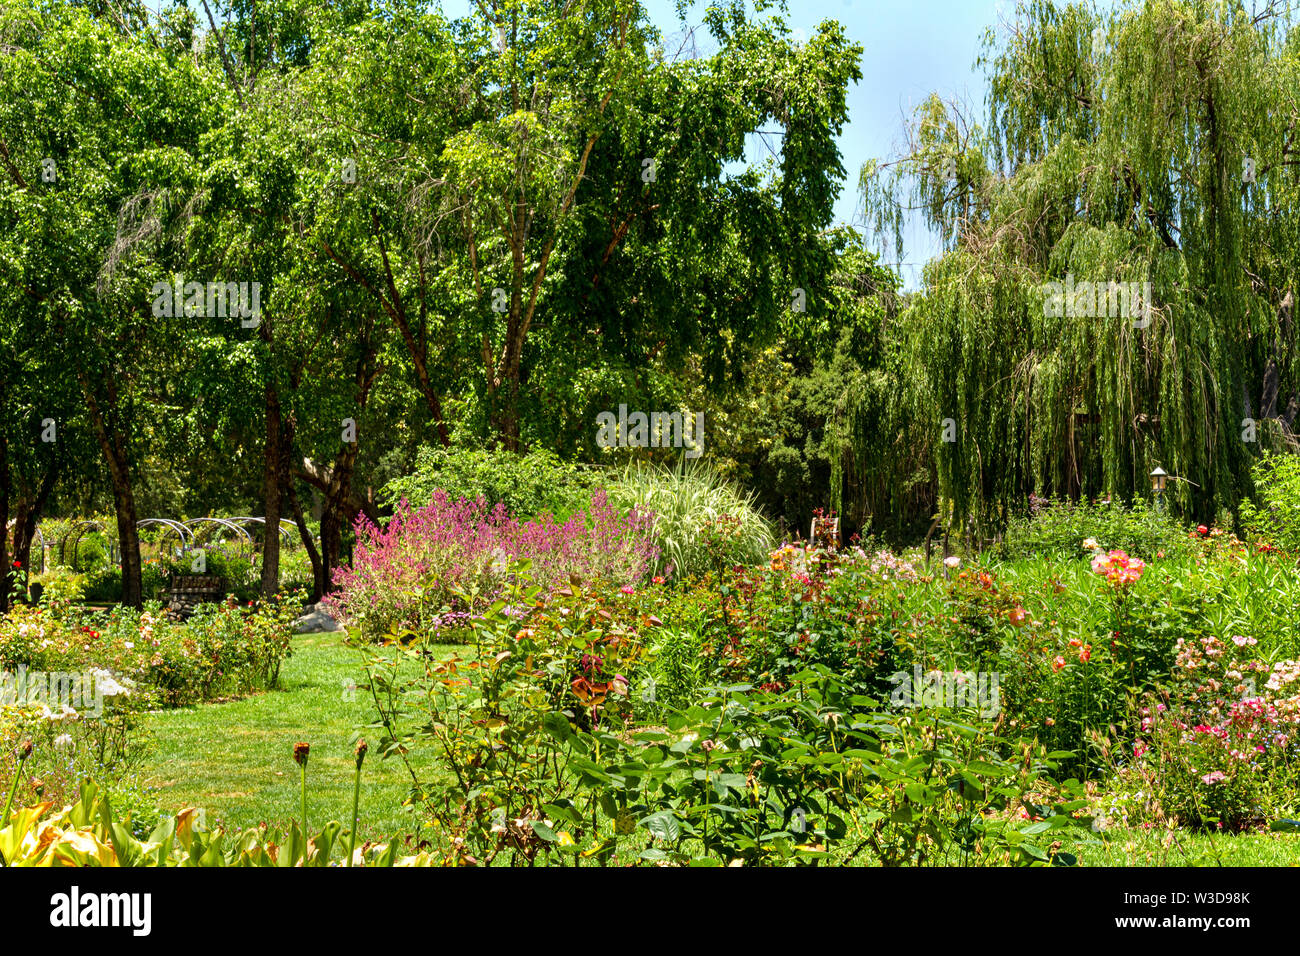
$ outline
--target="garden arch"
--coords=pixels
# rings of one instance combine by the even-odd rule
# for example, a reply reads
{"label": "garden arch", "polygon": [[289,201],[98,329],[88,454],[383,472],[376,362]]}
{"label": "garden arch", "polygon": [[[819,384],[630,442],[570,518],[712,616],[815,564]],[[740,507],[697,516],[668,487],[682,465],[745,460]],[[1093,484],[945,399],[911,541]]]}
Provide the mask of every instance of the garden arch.
{"label": "garden arch", "polygon": [[188,547],[187,541],[192,542],[193,534],[183,523],[175,519],[163,518],[148,518],[137,521],[138,528],[153,524],[160,524],[177,533],[183,550]]}
{"label": "garden arch", "polygon": [[191,549],[197,544],[198,537],[193,526],[203,523],[212,523],[233,530],[241,539],[241,554],[250,558],[252,557],[253,545],[252,539],[248,532],[237,524],[227,519],[207,517],[193,518],[183,523],[190,531],[192,536]]}
{"label": "garden arch", "polygon": [[[279,522],[279,530],[284,541],[291,545],[294,539],[294,535],[297,529],[296,524],[288,519],[281,518]],[[266,522],[265,517],[251,516],[238,516],[228,519],[232,522],[237,523],[252,522],[265,526]]]}
{"label": "garden arch", "polygon": [[[73,540],[72,571],[79,571],[78,556],[79,542],[89,528],[102,533],[106,530],[101,523],[93,519],[88,519],[74,523],[61,539],[59,547],[59,562],[61,566],[68,566],[66,562],[66,548],[69,538]],[[109,545],[109,560],[117,564],[116,549],[114,544],[110,538]]]}

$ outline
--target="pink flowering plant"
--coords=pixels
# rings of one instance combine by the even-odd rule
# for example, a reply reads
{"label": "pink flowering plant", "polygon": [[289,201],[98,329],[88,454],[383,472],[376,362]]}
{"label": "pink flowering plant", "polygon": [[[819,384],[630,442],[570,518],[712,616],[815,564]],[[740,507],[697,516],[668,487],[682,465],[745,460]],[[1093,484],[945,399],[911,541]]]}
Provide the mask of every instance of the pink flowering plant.
{"label": "pink flowering plant", "polygon": [[1139,712],[1139,733],[1133,745],[1132,760],[1120,776],[1143,781],[1150,796],[1147,807],[1153,817],[1194,827],[1236,830],[1262,825],[1279,814],[1293,813],[1300,782],[1300,750],[1296,747],[1300,726],[1300,661],[1280,661],[1270,666],[1255,656],[1256,640],[1249,636],[1235,635],[1227,639],[1210,636],[1178,640],[1171,687],[1149,698]]}
{"label": "pink flowering plant", "polygon": [[1099,552],[1092,558],[1091,565],[1094,572],[1105,576],[1110,584],[1121,594],[1122,589],[1140,580],[1146,568],[1145,563],[1140,559],[1131,557],[1123,550],[1113,550],[1105,553]]}
{"label": "pink flowering plant", "polygon": [[333,578],[338,590],[325,601],[334,613],[371,640],[410,631],[452,640],[465,637],[472,619],[494,603],[506,587],[511,562],[528,561],[536,583],[546,592],[576,576],[615,587],[633,586],[645,578],[659,555],[651,539],[652,515],[634,509],[624,514],[610,505],[603,491],[594,493],[589,508],[560,523],[547,513],[524,523],[511,516],[502,503],[489,509],[484,500],[453,499],[438,490],[429,505],[415,510],[404,500],[393,517],[381,527],[360,516],[355,527],[357,540],[352,568],[340,568]]}
{"label": "pink flowering plant", "polygon": [[1153,594],[1153,587],[1138,587],[1150,569],[1147,564],[1121,550],[1095,553],[1091,560],[1092,571],[1105,580],[1110,607],[1109,622],[1109,650],[1124,670],[1128,686],[1136,692],[1149,687],[1169,673],[1171,662],[1172,640],[1165,625],[1169,612]]}

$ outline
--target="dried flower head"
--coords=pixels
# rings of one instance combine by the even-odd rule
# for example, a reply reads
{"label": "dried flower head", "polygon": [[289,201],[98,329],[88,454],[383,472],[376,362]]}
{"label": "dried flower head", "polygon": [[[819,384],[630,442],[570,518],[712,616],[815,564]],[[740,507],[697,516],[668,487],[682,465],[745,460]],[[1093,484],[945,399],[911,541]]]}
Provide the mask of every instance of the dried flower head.
{"label": "dried flower head", "polygon": [[359,770],[368,750],[368,745],[364,739],[360,739],[357,744],[355,750],[356,765]]}
{"label": "dried flower head", "polygon": [[293,757],[296,763],[305,767],[309,755],[310,745],[304,742],[299,742],[295,744],[293,751]]}

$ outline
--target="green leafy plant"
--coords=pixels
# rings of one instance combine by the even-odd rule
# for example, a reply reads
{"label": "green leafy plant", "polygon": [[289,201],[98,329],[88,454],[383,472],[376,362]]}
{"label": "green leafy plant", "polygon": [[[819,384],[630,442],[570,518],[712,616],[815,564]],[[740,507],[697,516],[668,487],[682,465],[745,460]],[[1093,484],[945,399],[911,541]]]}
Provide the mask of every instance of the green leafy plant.
{"label": "green leafy plant", "polygon": [[379,500],[391,507],[397,507],[403,499],[418,507],[428,504],[437,490],[445,491],[450,499],[485,500],[488,510],[502,503],[509,513],[525,521],[547,512],[562,521],[575,511],[586,507],[591,495],[591,483],[577,468],[560,460],[553,452],[538,447],[523,455],[497,450],[422,446],[417,452],[414,472],[392,480],[381,491]]}
{"label": "green leafy plant", "polygon": [[1267,455],[1251,469],[1258,502],[1247,499],[1241,504],[1241,521],[1249,535],[1261,542],[1291,553],[1300,552],[1300,454]]}
{"label": "green leafy plant", "polygon": [[1171,514],[1153,509],[1144,499],[1138,498],[1127,504],[1108,499],[1098,502],[1035,498],[1027,513],[1011,519],[998,553],[1004,560],[1025,557],[1072,557],[1080,553],[1081,542],[1092,539],[1101,550],[1120,550],[1149,561],[1161,557],[1171,558],[1192,553],[1196,549],[1189,540],[1186,528]]}

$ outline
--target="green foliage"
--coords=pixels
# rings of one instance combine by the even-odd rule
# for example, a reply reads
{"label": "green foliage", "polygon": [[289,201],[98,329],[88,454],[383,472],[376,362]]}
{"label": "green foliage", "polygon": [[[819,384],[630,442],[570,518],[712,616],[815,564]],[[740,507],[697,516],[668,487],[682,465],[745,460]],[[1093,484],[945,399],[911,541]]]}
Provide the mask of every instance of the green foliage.
{"label": "green foliage", "polygon": [[1252,474],[1259,503],[1247,500],[1242,503],[1241,514],[1242,524],[1252,537],[1273,546],[1292,553],[1300,552],[1300,455],[1267,456],[1253,467]]}
{"label": "green foliage", "polygon": [[[258,595],[258,569],[251,559],[241,554],[228,554],[219,547],[204,547],[204,574],[221,578],[225,582],[227,593],[245,601]],[[198,548],[178,558],[169,556],[160,560],[147,559],[142,568],[142,593],[148,599],[162,599],[164,590],[171,585],[175,577],[195,575],[194,562],[198,553]],[[122,570],[120,566],[101,564],[86,572],[84,600],[94,603],[114,603],[122,600]]]}
{"label": "green foliage", "polygon": [[[512,565],[513,584],[476,623],[472,657],[435,660],[426,653],[427,639],[415,634],[409,644],[369,658],[367,668],[379,710],[379,752],[400,758],[413,776],[417,802],[438,824],[448,863],[489,863],[500,851],[509,850],[532,859],[539,844],[532,828],[547,815],[546,801],[560,794],[565,773],[553,732],[557,725],[567,729],[571,720],[583,727],[621,726],[632,705],[628,693],[645,649],[639,634],[654,625],[632,595],[600,593],[575,581],[546,598],[528,576],[528,563]],[[429,757],[452,774],[457,786],[439,785],[445,774],[430,776]],[[400,668],[403,659],[420,665],[414,677]]]}
{"label": "green foliage", "polygon": [[561,521],[590,502],[590,481],[574,466],[561,461],[555,454],[542,448],[534,448],[524,455],[492,449],[445,448],[424,446],[419,449],[413,473],[392,480],[381,490],[380,501],[394,508],[404,499],[417,509],[430,503],[435,491],[444,490],[452,501],[463,497],[471,501],[483,497],[489,509],[503,503],[509,513],[523,521],[548,512]]}
{"label": "green foliage", "polygon": [[120,567],[109,565],[101,565],[85,574],[86,584],[84,590],[84,600],[93,603],[107,603],[120,601],[122,594],[122,575]]}
{"label": "green foliage", "polygon": [[674,708],[684,708],[698,699],[706,667],[701,658],[705,643],[702,631],[684,627],[666,627],[660,629],[649,652],[650,662],[648,669],[646,686],[641,691],[642,697],[653,697],[647,703]]}
{"label": "green foliage", "polygon": [[[1233,4],[1124,2],[1109,10],[1045,0],[1022,0],[1005,31],[988,30],[982,63],[991,83],[986,126],[960,105],[931,95],[909,121],[905,152],[893,162],[867,164],[860,179],[868,220],[880,236],[900,236],[904,209],[918,209],[945,241],[945,254],[925,266],[923,289],[901,316],[910,394],[921,438],[933,451],[940,493],[956,518],[999,530],[1009,509],[1031,493],[1072,498],[1140,495],[1155,463],[1188,480],[1172,487],[1171,507],[1206,524],[1220,507],[1234,508],[1247,491],[1256,447],[1294,447],[1294,404],[1300,400],[1300,355],[1290,321],[1297,233],[1283,225],[1300,203],[1300,192],[1283,159],[1298,62],[1292,49],[1293,15],[1279,8],[1253,18]],[[1150,283],[1134,316],[1083,295],[1052,304],[1048,283]],[[1245,183],[1244,156],[1266,172]],[[947,419],[956,428],[955,440],[941,440]],[[1155,74],[1146,66],[1157,60],[1171,65]]]}
{"label": "green foliage", "polygon": [[692,632],[695,658],[689,665],[694,684],[703,687],[747,683],[768,691],[786,691],[794,674],[816,664],[832,667],[855,693],[879,694],[887,687],[886,676],[896,668],[894,615],[901,594],[864,555],[840,557],[817,548],[802,549],[787,545],[772,554],[770,567],[750,568],[725,566],[694,580],[690,588],[680,588],[666,601],[662,613],[670,627]]}
{"label": "green foliage", "polygon": [[[1088,780],[1096,777],[1104,763],[1096,735],[1132,733],[1129,717],[1133,699],[1166,679],[1173,659],[1174,641],[1200,623],[1201,598],[1182,576],[1153,567],[1135,584],[1117,587],[1089,570],[1070,580],[1071,588],[1057,580],[1030,598],[1015,594],[1009,606],[1020,608],[1020,625],[1006,627],[990,664],[1001,673],[1000,695],[1005,718],[1022,734],[1055,749],[1074,751],[1074,757],[1062,762],[1064,767]],[[1011,590],[1007,583],[984,572],[963,574],[965,588],[1005,595]],[[1032,587],[1032,577],[1021,586]]]}
{"label": "green foliage", "polygon": [[33,583],[40,583],[42,587],[40,601],[40,605],[54,608],[62,608],[74,603],[79,603],[84,599],[87,580],[85,575],[78,574],[64,568],[52,568],[51,570],[33,580]]}
{"label": "green foliage", "polygon": [[[853,860],[864,853],[882,865],[1047,863],[1073,859],[1053,856],[1082,802],[1066,802],[1036,814],[1048,819],[1023,827],[1014,813],[1054,765],[1054,756],[1026,751],[1009,760],[1000,754],[1004,743],[954,715],[936,714],[922,721],[881,712],[873,699],[856,694],[851,678],[819,662],[787,675],[790,693],[775,696],[742,684],[708,691],[680,709],[627,692],[635,684],[643,629],[657,625],[632,595],[606,595],[574,585],[544,601],[519,568],[518,592],[485,618],[472,659],[430,660],[417,639],[403,654],[421,663],[421,675],[399,679],[392,655],[373,656],[369,672],[380,706],[381,751],[401,758],[416,779],[416,796],[439,823],[440,852],[447,863],[481,865],[500,860],[565,863],[581,856],[604,864],[763,865]],[[666,727],[645,727],[637,713],[666,711]],[[451,770],[438,781],[428,779],[429,758]],[[671,648],[676,639],[665,635],[657,646]]]}
{"label": "green foliage", "polygon": [[[584,733],[556,724],[555,732],[570,750],[581,788],[594,796],[592,847],[570,846],[550,827],[538,831],[551,850],[575,854],[697,866],[851,863],[863,855],[876,865],[1008,865],[1074,861],[1071,853],[1056,854],[1064,837],[1081,835],[1071,815],[1084,801],[1063,802],[1042,810],[1045,821],[1023,826],[1007,811],[1028,799],[1026,791],[1053,762],[1028,755],[1020,764],[998,756],[998,740],[944,713],[923,722],[878,712],[870,698],[851,695],[833,670],[819,665],[796,674],[798,694],[776,697],[739,685],[708,692],[697,704],[669,716],[666,731],[646,730],[630,735]],[[556,815],[574,832],[586,821],[582,806],[555,804]]]}
{"label": "green foliage", "polygon": [[[249,829],[237,835],[205,828],[199,810],[189,807],[176,814],[163,816],[146,837],[139,834],[143,820],[134,819],[131,810],[121,813],[122,803],[135,810],[136,802],[128,792],[124,800],[88,780],[82,783],[76,800],[58,811],[48,802],[17,808],[0,821],[0,859],[4,866],[84,866],[205,867],[246,866],[261,867],[328,866],[338,850],[346,857],[346,844],[339,838],[344,829],[338,822],[327,823],[318,834],[306,837],[296,821],[282,837],[278,830]],[[358,848],[357,864],[364,866],[431,866],[428,853],[397,858],[398,840]]]}
{"label": "green foliage", "polygon": [[1083,546],[1085,541],[1093,541],[1099,549],[1107,551],[1118,549],[1149,561],[1161,557],[1187,556],[1197,551],[1185,526],[1168,512],[1153,509],[1143,498],[1136,498],[1131,505],[1109,500],[1099,502],[1032,499],[1028,513],[1011,518],[999,550],[1000,556],[1011,560],[1028,557],[1071,558],[1086,554],[1093,548]]}

